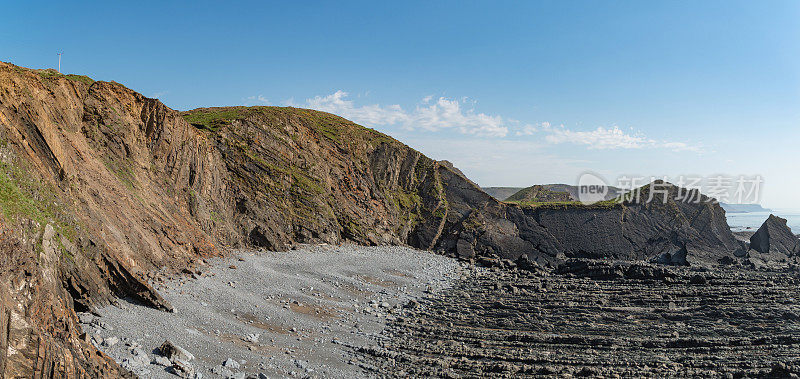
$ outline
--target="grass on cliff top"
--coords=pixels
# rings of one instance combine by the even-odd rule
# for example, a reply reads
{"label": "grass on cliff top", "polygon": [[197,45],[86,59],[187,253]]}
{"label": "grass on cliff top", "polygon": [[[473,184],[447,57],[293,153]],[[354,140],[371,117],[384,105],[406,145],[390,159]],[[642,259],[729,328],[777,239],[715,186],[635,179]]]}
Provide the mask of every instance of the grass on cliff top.
{"label": "grass on cliff top", "polygon": [[182,113],[183,118],[190,124],[200,129],[215,131],[222,127],[229,125],[234,120],[239,120],[247,118],[250,115],[257,112],[257,108],[252,108],[240,106],[241,107],[211,108],[203,108],[185,112]]}
{"label": "grass on cliff top", "polygon": [[37,70],[38,75],[43,78],[49,80],[55,80],[61,78],[65,78],[76,82],[80,82],[90,86],[95,82],[92,78],[84,75],[66,74],[59,73],[58,71],[51,69],[44,70]]}
{"label": "grass on cliff top", "polygon": [[245,119],[251,116],[259,114],[276,120],[296,117],[328,139],[340,143],[349,141],[355,138],[368,140],[374,142],[389,142],[395,140],[388,136],[372,129],[361,126],[341,117],[329,113],[307,109],[290,107],[262,106],[247,107],[243,106],[228,107],[203,108],[182,112],[183,118],[192,125],[200,129],[211,131],[216,131],[223,127],[230,125],[232,121]]}
{"label": "grass on cliff top", "polygon": [[510,196],[505,200],[509,202],[540,202],[544,203],[553,202],[570,202],[571,197],[568,193],[555,191],[545,188],[542,186],[537,185],[525,188],[524,188]]}
{"label": "grass on cliff top", "polygon": [[610,209],[622,204],[619,198],[603,201],[602,201],[591,204],[587,204],[577,201],[565,201],[543,202],[508,201],[504,203],[518,205],[525,208],[536,209],[558,209],[562,210],[569,209]]}

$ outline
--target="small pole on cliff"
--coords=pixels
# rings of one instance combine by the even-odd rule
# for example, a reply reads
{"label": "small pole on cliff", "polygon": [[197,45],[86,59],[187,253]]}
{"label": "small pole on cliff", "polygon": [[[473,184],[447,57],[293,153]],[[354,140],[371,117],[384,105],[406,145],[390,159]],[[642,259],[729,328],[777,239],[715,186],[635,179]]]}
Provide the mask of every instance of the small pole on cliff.
{"label": "small pole on cliff", "polygon": [[63,51],[57,53],[58,57],[58,71],[60,74],[61,70],[61,57],[63,53]]}

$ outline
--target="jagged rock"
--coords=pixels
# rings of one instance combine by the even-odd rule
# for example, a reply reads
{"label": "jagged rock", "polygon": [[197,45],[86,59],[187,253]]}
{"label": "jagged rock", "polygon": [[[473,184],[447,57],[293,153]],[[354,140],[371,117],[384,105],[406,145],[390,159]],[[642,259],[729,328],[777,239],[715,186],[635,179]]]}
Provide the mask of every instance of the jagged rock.
{"label": "jagged rock", "polygon": [[750,239],[750,249],[762,254],[763,259],[780,259],[797,255],[800,251],[800,242],[787,225],[787,220],[771,214],[754,235]]}
{"label": "jagged rock", "polygon": [[[364,347],[357,350],[359,364],[374,377],[464,377],[483,376],[526,377],[531,376],[650,377],[793,377],[798,371],[796,357],[798,337],[794,331],[800,326],[800,317],[792,305],[798,292],[796,272],[762,272],[716,267],[705,269],[665,266],[639,262],[609,262],[572,259],[563,265],[600,272],[600,268],[616,268],[643,273],[639,278],[588,280],[583,275],[538,275],[521,271],[513,275],[501,270],[478,270],[454,286],[427,300],[425,306],[407,312],[406,322],[391,321],[382,335],[381,347]],[[662,269],[681,279],[658,282],[646,277],[659,275],[656,269]],[[713,285],[686,286],[696,274]],[[513,287],[530,290],[516,292],[505,290]]]}

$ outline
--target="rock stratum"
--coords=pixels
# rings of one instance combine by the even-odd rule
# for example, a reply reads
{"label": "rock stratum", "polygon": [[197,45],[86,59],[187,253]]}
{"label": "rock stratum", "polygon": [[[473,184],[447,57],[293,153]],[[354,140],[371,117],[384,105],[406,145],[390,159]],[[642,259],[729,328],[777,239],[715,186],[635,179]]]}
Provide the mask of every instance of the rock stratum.
{"label": "rock stratum", "polygon": [[78,326],[75,311],[88,311],[126,296],[167,312],[172,307],[148,285],[163,274],[180,272],[235,247],[253,247],[284,251],[298,243],[403,244],[464,258],[527,260],[554,266],[568,258],[602,258],[651,261],[676,265],[710,264],[743,256],[743,247],[731,234],[721,208],[713,202],[688,203],[671,199],[679,189],[665,183],[660,191],[644,188],[642,197],[669,197],[663,202],[629,198],[590,205],[564,204],[527,206],[502,203],[489,196],[449,163],[436,161],[383,134],[328,113],[296,108],[264,107],[205,108],[181,113],[118,84],[47,70],[33,70],[0,62],[0,258],[0,282],[0,377],[93,378],[131,375],[94,347]]}

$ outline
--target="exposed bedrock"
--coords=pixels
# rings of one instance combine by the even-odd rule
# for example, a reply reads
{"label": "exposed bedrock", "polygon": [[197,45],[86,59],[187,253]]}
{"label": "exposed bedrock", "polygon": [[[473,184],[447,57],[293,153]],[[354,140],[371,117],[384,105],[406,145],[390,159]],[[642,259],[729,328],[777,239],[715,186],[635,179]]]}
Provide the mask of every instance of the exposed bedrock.
{"label": "exposed bedrock", "polygon": [[565,204],[522,206],[500,203],[483,194],[484,198],[459,186],[444,185],[450,204],[481,204],[480,211],[464,206],[459,207],[451,206],[461,217],[447,216],[452,224],[439,244],[441,248],[465,257],[495,254],[502,258],[515,259],[524,254],[534,261],[553,264],[567,258],[606,258],[626,260],[641,260],[673,265],[710,264],[745,255],[743,243],[736,240],[726,222],[724,210],[713,200],[698,194],[686,197],[688,201],[675,200],[686,191],[668,183],[657,182],[642,189],[639,198],[630,197],[621,201],[608,201],[591,205]]}

